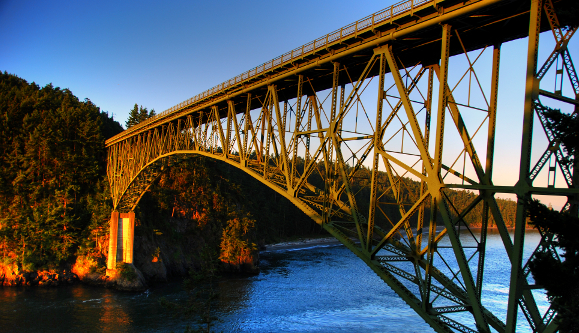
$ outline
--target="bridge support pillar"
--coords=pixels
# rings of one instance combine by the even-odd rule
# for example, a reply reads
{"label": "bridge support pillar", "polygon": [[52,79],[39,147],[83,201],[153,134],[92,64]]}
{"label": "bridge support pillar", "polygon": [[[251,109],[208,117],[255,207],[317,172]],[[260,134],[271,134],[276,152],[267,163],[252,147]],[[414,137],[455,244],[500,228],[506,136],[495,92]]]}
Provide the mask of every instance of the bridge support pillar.
{"label": "bridge support pillar", "polygon": [[107,262],[107,269],[116,269],[116,262],[133,263],[134,224],[134,219],[135,215],[133,211],[130,212],[126,213],[112,212],[110,221],[109,244],[109,248]]}

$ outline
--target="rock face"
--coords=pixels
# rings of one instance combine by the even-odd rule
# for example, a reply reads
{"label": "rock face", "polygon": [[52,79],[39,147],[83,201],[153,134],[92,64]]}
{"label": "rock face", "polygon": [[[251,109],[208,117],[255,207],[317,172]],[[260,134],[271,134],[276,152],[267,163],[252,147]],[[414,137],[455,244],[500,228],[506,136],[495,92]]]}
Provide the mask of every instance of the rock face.
{"label": "rock face", "polygon": [[131,264],[119,264],[118,269],[112,270],[103,270],[94,259],[81,256],[79,256],[76,262],[73,266],[73,272],[77,275],[79,280],[86,284],[102,286],[119,290],[130,291],[141,291],[147,289],[147,283],[145,278],[141,271]]}
{"label": "rock face", "polygon": [[146,261],[140,266],[140,270],[144,276],[148,281],[155,282],[167,282],[167,270],[163,262],[157,258],[156,262],[152,260],[150,261]]}
{"label": "rock face", "polygon": [[208,228],[202,232],[194,233],[188,231],[190,221],[186,219],[173,218],[169,223],[177,236],[164,233],[162,235],[142,233],[136,227],[134,241],[133,259],[135,267],[139,269],[149,283],[164,282],[173,277],[180,277],[187,276],[191,270],[196,270],[201,266],[199,257],[203,247],[213,235],[214,232]]}
{"label": "rock face", "polygon": [[[147,289],[148,286],[145,279],[143,275],[134,265],[130,264],[125,264],[123,270],[118,269],[116,270],[107,270],[107,276],[105,284],[106,288],[113,288],[118,290],[129,291],[141,291]],[[129,270],[129,274],[124,274]],[[131,277],[126,277],[128,275]]]}
{"label": "rock face", "polygon": [[221,261],[221,271],[228,273],[237,273],[244,274],[255,275],[259,274],[260,270],[258,266],[259,260],[259,254],[255,253],[252,257],[244,258],[236,263],[230,263]]}
{"label": "rock face", "polygon": [[[183,277],[201,268],[206,258],[206,249],[215,249],[218,245],[223,231],[222,226],[226,222],[209,224],[202,228],[191,228],[191,221],[183,218],[171,218],[169,222],[174,234],[158,233],[136,232],[134,240],[133,259],[133,264],[127,265],[120,264],[122,273],[117,270],[109,270],[105,269],[107,240],[101,245],[105,252],[101,254],[101,258],[79,256],[69,270],[41,272],[24,272],[15,265],[4,266],[0,264],[0,285],[10,286],[29,285],[55,286],[80,281],[86,284],[106,287],[120,290],[137,291],[146,289],[149,284],[166,282],[171,277]],[[224,273],[241,274],[258,274],[258,251],[254,251],[235,258],[229,262],[222,259],[220,268]]]}
{"label": "rock face", "polygon": [[83,256],[79,256],[76,261],[71,270],[78,276],[79,280],[86,284],[95,285],[105,285],[107,278],[105,270],[101,269],[99,273],[99,267],[98,262],[91,258],[88,258]]}

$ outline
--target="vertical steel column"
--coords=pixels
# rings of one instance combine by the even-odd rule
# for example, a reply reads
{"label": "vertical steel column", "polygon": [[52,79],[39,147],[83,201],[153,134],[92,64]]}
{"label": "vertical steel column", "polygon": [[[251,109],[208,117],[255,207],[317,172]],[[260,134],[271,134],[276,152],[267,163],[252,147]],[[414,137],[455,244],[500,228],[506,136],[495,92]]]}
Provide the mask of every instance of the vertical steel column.
{"label": "vertical steel column", "polygon": [[[289,174],[289,169],[287,157],[285,138],[285,131],[283,127],[278,129],[280,145],[280,156],[283,168],[283,171],[286,179],[286,183],[287,189],[291,188],[291,184]],[[271,85],[268,87],[271,96],[278,124],[280,127],[280,123],[284,123],[284,119],[282,117],[279,106],[279,101],[277,93],[277,88],[275,85]],[[283,105],[287,106],[287,101]],[[286,106],[285,111],[288,111]]]}
{"label": "vertical steel column", "polygon": [[334,62],[332,86],[331,109],[329,123],[329,130],[327,134],[329,137],[327,141],[327,147],[325,177],[325,185],[324,190],[325,194],[324,199],[324,213],[323,222],[329,222],[333,201],[334,192],[336,181],[336,166],[333,157],[333,146],[339,144],[338,142],[332,142],[334,137],[332,133],[336,132],[338,127],[338,122],[336,118],[338,103],[337,99],[339,86],[339,77],[340,63]]}
{"label": "vertical steel column", "polygon": [[[425,107],[426,114],[425,115],[424,142],[427,151],[429,147],[431,117],[432,109],[433,80],[434,73],[432,67],[428,67],[428,84],[427,99]],[[418,213],[416,243],[416,250],[419,254],[422,249],[422,239],[424,219],[424,214],[426,202],[420,206]],[[420,193],[420,198],[425,193],[427,185],[426,181],[421,180]],[[426,176],[426,161],[422,160],[422,174]]]}
{"label": "vertical steel column", "polygon": [[[344,105],[345,93],[345,85],[341,85],[340,90],[340,99],[339,110],[342,110]],[[338,121],[337,130],[335,131],[341,131],[343,122],[343,118]]]}
{"label": "vertical steel column", "polygon": [[339,86],[339,78],[340,62],[334,62],[333,67],[331,109],[329,123],[329,127],[327,145],[325,177],[325,186],[324,190],[325,194],[324,199],[324,222],[329,222],[333,201],[333,194],[335,187],[334,186],[336,182],[336,166],[333,157],[333,146],[340,144],[337,142],[332,142],[334,137],[332,133],[337,131],[338,125],[336,118],[338,103],[337,99]]}
{"label": "vertical steel column", "polygon": [[[442,38],[440,66],[439,85],[439,93],[438,102],[435,147],[435,157],[432,171],[432,175],[429,175],[429,179],[438,178],[438,181],[441,182],[441,166],[444,130],[444,125],[447,102],[447,89],[449,50],[450,28],[449,24],[442,25]],[[435,194],[431,192],[430,220],[429,235],[428,242],[427,263],[425,271],[425,289],[426,296],[423,302],[423,308],[428,311],[431,306],[430,301],[430,295],[432,279],[432,273],[431,271],[434,267],[433,263],[434,259],[434,254],[436,250],[436,244],[435,239],[437,223],[437,215],[439,200]]]}
{"label": "vertical steel column", "polygon": [[[345,94],[345,85],[341,85],[340,88],[340,99],[338,111],[343,109]],[[343,122],[343,118],[336,119],[335,117],[336,124],[335,133],[339,133],[340,136],[341,134],[342,126]],[[337,179],[338,175],[338,165],[335,161],[334,164],[334,179]],[[333,184],[333,189],[334,193],[336,193],[338,188],[338,181],[334,181]],[[336,146],[340,144],[340,142],[336,142],[335,141],[334,146]],[[335,137],[340,137],[338,136],[332,136]]]}
{"label": "vertical steel column", "polygon": [[378,89],[378,95],[376,115],[375,131],[373,141],[374,150],[373,159],[373,164],[371,180],[371,189],[369,207],[367,239],[366,245],[367,245],[366,251],[371,252],[373,234],[375,221],[375,214],[377,201],[379,162],[380,157],[379,153],[382,143],[381,133],[382,123],[382,111],[385,92],[384,91],[384,83],[386,67],[387,67],[385,53],[380,53],[380,67]]}
{"label": "vertical steel column", "polygon": [[[307,132],[311,131],[311,126],[313,111],[313,103],[316,103],[315,98],[316,98],[315,94],[313,95],[308,97],[309,100],[308,105],[308,117],[306,130]],[[305,165],[308,165],[310,160],[310,133],[306,133],[306,142],[305,161]]]}
{"label": "vertical steel column", "polygon": [[234,115],[231,114],[231,104],[228,100],[227,118],[226,135],[225,139],[225,143],[226,147],[224,147],[224,151],[226,159],[229,155],[231,151],[231,139],[232,123]]}
{"label": "vertical steel column", "polygon": [[[334,61],[333,66],[334,64],[333,76],[331,108],[330,122],[329,127],[335,131],[336,131],[337,126],[336,122],[337,100],[338,91],[339,75],[340,63]],[[332,140],[328,140],[328,156],[332,159],[333,153]],[[329,170],[325,171],[329,173]]]}
{"label": "vertical steel column", "polygon": [[[343,157],[341,150],[341,146],[337,144],[336,149],[336,162],[338,169],[338,171],[342,179],[344,188],[346,193],[348,197],[348,201],[350,205],[350,210],[352,218],[356,226],[358,237],[360,241],[360,248],[365,250],[365,240],[360,223],[360,218],[356,202],[355,197],[350,187],[349,179],[346,173],[346,164]],[[339,141],[338,140],[337,133],[333,133],[335,143]]]}
{"label": "vertical steel column", "polygon": [[271,122],[272,104],[272,97],[268,90],[268,93],[265,100],[265,104],[263,108],[262,135],[263,137],[263,130],[267,124],[266,142],[265,147],[265,151],[263,159],[264,163],[263,168],[263,174],[265,179],[269,178],[268,177],[268,171],[270,159],[270,147],[272,139],[273,134],[273,130]]}
{"label": "vertical steel column", "polygon": [[[268,157],[264,157],[264,152],[265,124],[265,119],[267,111],[266,109],[268,105],[264,104],[263,104],[261,110],[261,114],[257,121],[259,123],[261,117],[261,125],[257,125],[262,127],[261,128],[260,147],[258,155],[261,156],[261,162],[265,164],[264,160],[265,161]],[[264,102],[265,103],[267,103],[268,99],[268,95],[266,95]],[[256,131],[258,127],[257,126]]]}
{"label": "vertical steel column", "polygon": [[245,116],[244,133],[243,152],[242,157],[244,161],[244,166],[247,166],[247,162],[248,156],[251,154],[247,150],[248,139],[249,135],[249,129],[250,121],[251,123],[249,112],[250,114],[251,106],[251,93],[248,93],[247,96],[246,109]]}
{"label": "vertical steel column", "polygon": [[[498,84],[500,61],[500,44],[494,45],[493,52],[492,72],[491,83],[491,92],[490,103],[488,113],[488,132],[485,171],[485,184],[489,185],[492,184],[492,177],[494,153],[495,134],[496,124],[497,101],[498,97]],[[489,205],[486,199],[483,202],[482,223],[479,250],[479,258],[477,274],[477,291],[480,299],[482,291],[484,267],[488,223],[489,217]]]}
{"label": "vertical steel column", "polygon": [[[206,152],[208,152],[210,151],[209,147],[208,138],[208,129],[210,121],[210,115],[211,114],[207,115],[207,120],[205,124],[204,123],[204,127],[202,135],[203,135],[202,139],[202,143]],[[204,116],[205,112],[203,111],[201,111],[201,117],[200,121],[202,121],[202,117]]]}
{"label": "vertical steel column", "polygon": [[237,144],[237,145],[239,152],[239,162],[243,164],[244,157],[244,151],[242,146],[238,122],[237,124],[237,119],[234,102],[232,100],[228,100],[228,110],[231,116],[233,123],[233,129],[235,133],[235,137]]}
{"label": "vertical steel column", "polygon": [[[296,113],[293,140],[292,168],[291,175],[291,182],[292,192],[295,185],[295,180],[297,173],[297,164],[298,142],[299,138],[297,133],[301,130],[301,112],[302,114],[301,105],[302,92],[303,80],[303,75],[299,75],[298,78],[297,96],[296,107]],[[295,196],[297,194],[293,193],[291,194]]]}
{"label": "vertical steel column", "polygon": [[521,287],[521,270],[524,240],[524,235],[526,224],[526,200],[530,198],[529,190],[532,186],[532,182],[530,178],[530,163],[532,143],[532,135],[534,112],[534,100],[536,96],[535,90],[538,89],[538,82],[535,78],[537,67],[537,59],[542,0],[532,0],[531,4],[526,77],[524,109],[523,129],[519,175],[519,180],[515,186],[515,190],[517,195],[517,210],[515,224],[515,232],[511,257],[511,274],[506,327],[506,332],[516,332],[516,326],[519,300],[522,292]]}
{"label": "vertical steel column", "polygon": [[[320,144],[318,151],[321,150],[323,158],[324,166],[322,177],[324,181],[324,186],[322,212],[322,223],[326,223],[329,222],[329,191],[328,187],[329,183],[328,176],[330,168],[330,159],[328,155],[328,146],[332,147],[331,146],[331,139],[325,140],[323,132],[318,132],[318,136]],[[317,129],[320,130],[323,128],[322,122],[322,118],[318,107],[318,103],[317,96],[313,94],[310,98],[313,114],[315,118]]]}
{"label": "vertical steel column", "polygon": [[446,111],[448,94],[447,89],[448,70],[450,35],[451,37],[451,26],[445,23],[442,27],[442,44],[440,69],[439,86],[438,108],[437,115],[436,142],[436,146],[434,162],[434,171],[440,178],[440,173],[442,161],[442,158],[444,135],[445,115]]}
{"label": "vertical steel column", "polygon": [[212,111],[214,119],[214,120],[217,125],[218,134],[220,139],[222,150],[222,152],[226,158],[228,153],[227,150],[226,152],[227,146],[226,141],[221,122],[221,118],[219,116],[218,106],[214,105],[216,106],[212,106]]}
{"label": "vertical steel column", "polygon": [[285,101],[284,102],[283,121],[280,127],[280,133],[283,133],[284,139],[287,131],[287,120],[288,108],[288,104],[287,100]]}

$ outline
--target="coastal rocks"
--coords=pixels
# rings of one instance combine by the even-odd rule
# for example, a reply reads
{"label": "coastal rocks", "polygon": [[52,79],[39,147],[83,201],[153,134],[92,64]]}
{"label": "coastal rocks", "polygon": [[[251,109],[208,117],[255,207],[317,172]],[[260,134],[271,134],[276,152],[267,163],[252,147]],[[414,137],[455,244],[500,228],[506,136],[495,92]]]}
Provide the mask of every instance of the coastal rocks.
{"label": "coastal rocks", "polygon": [[106,282],[106,278],[105,271],[104,267],[100,268],[98,262],[94,258],[90,258],[83,256],[79,256],[76,261],[72,268],[72,272],[74,272],[82,282],[87,284],[94,285],[104,285]]}
{"label": "coastal rocks", "polygon": [[78,277],[75,273],[65,270],[58,273],[49,272],[45,271],[35,272],[30,273],[29,278],[30,284],[26,284],[28,285],[51,286],[56,286],[66,284],[72,284],[78,281]]}
{"label": "coastal rocks", "polygon": [[22,271],[16,264],[2,265],[0,267],[0,285],[5,286],[56,286],[74,283],[79,280],[77,275],[74,273],[66,270],[58,271],[54,270],[44,271]]}
{"label": "coastal rocks", "polygon": [[106,287],[124,291],[141,291],[147,289],[147,284],[145,278],[141,272],[132,264],[119,264],[116,270],[107,270],[107,276],[105,284]]}
{"label": "coastal rocks", "polygon": [[256,250],[256,252],[249,256],[240,257],[236,262],[228,262],[221,260],[220,264],[222,272],[227,273],[231,273],[255,275],[259,274],[260,270],[258,266],[259,260],[259,254]]}
{"label": "coastal rocks", "polygon": [[[189,271],[199,266],[198,260],[194,257],[199,252],[198,247],[202,239],[189,235],[185,236],[178,242],[172,241],[166,238],[162,235],[158,235],[153,238],[142,235],[135,235],[134,242],[134,264],[143,274],[149,283],[161,282],[165,282],[172,277],[182,277],[187,275]],[[175,219],[174,224],[178,230],[182,221]]]}
{"label": "coastal rocks", "polygon": [[94,258],[90,258],[79,256],[76,262],[73,266],[73,271],[83,283],[91,285],[104,286],[108,288],[126,291],[141,291],[147,289],[147,284],[145,278],[139,269],[136,268],[133,264],[117,263],[117,269],[113,270],[109,270],[98,264],[98,263]]}
{"label": "coastal rocks", "polygon": [[1,265],[0,268],[0,279],[1,285],[6,286],[10,286],[17,285],[18,268],[14,265]]}
{"label": "coastal rocks", "polygon": [[167,282],[167,270],[163,262],[157,259],[158,260],[146,261],[140,265],[140,269],[143,274],[148,281],[163,282]]}
{"label": "coastal rocks", "polygon": [[259,267],[253,263],[233,264],[222,262],[221,264],[221,268],[224,273],[234,273],[241,274],[258,275],[260,271]]}

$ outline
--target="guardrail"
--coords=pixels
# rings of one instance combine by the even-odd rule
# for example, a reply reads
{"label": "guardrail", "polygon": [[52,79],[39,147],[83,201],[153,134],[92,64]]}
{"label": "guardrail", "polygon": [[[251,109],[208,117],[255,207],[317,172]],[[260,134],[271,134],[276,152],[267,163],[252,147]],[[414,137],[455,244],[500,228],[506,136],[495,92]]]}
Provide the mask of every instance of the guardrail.
{"label": "guardrail", "polygon": [[337,30],[273,59],[265,63],[247,71],[233,78],[203,92],[156,115],[128,129],[131,132],[173,112],[193,104],[210,96],[223,91],[232,86],[243,81],[250,79],[268,70],[285,64],[295,59],[306,55],[326,46],[326,45],[350,36],[357,33],[362,30],[410,11],[416,7],[436,0],[409,0],[402,1]]}

